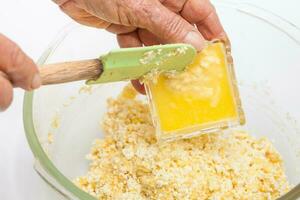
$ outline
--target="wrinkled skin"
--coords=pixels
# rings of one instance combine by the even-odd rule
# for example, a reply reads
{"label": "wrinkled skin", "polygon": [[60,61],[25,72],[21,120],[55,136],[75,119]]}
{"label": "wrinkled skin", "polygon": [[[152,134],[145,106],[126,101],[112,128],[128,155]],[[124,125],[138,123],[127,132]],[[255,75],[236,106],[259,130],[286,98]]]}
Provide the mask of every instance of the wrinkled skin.
{"label": "wrinkled skin", "polygon": [[[116,34],[120,47],[134,47],[170,43],[188,43],[193,45],[200,51],[203,47],[205,39],[209,40],[215,38],[224,38],[226,35],[221,25],[214,8],[208,0],[54,0],[66,14],[76,21],[81,24],[98,28],[102,28]],[[41,84],[41,82],[37,67],[33,61],[13,42],[0,33],[0,110],[5,110],[11,103],[13,96],[13,87],[20,87],[26,90],[30,90],[38,88]],[[137,79],[132,81],[135,88],[141,93],[145,93],[144,88]]]}
{"label": "wrinkled skin", "polygon": [[[203,49],[204,39],[210,40],[214,38],[222,38],[226,35],[221,25],[215,10],[211,3],[207,0],[109,0],[55,0],[64,12],[76,21],[82,24],[99,28],[103,28],[116,34],[120,47],[135,47],[145,45],[150,45],[170,43],[177,43],[182,42],[191,44],[199,50]],[[145,93],[143,86],[139,84],[139,81],[131,81],[139,92]]]}

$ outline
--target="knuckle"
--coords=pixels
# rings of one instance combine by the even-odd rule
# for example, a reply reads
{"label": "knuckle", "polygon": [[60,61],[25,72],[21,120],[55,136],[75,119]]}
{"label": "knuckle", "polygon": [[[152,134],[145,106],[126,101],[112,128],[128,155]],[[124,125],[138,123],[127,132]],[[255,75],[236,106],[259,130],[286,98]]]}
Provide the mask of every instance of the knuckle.
{"label": "knuckle", "polygon": [[188,21],[195,22],[199,22],[204,20],[210,13],[214,13],[215,11],[215,9],[213,5],[207,0],[187,0],[186,4],[185,4],[182,12],[181,12],[185,18],[187,18]]}
{"label": "knuckle", "polygon": [[27,90],[31,88],[31,81],[32,75],[36,70],[33,66],[33,61],[28,57],[26,55],[21,49],[21,48],[16,45],[13,45],[10,52],[10,65],[8,66],[7,73],[13,85],[18,87],[22,87],[23,89],[27,89]]}
{"label": "knuckle", "polygon": [[119,11],[118,15],[121,22],[123,22],[122,24],[135,26],[139,27],[143,27],[147,20],[151,18],[153,12],[152,12],[154,7],[154,3],[153,1],[141,0],[121,0],[118,11]]}
{"label": "knuckle", "polygon": [[207,13],[206,12],[207,16],[211,15],[216,13],[216,10],[214,6],[210,3],[208,4]]}
{"label": "knuckle", "polygon": [[158,15],[162,13],[159,13],[160,10],[157,5],[147,1],[140,1],[139,7],[136,10],[137,13],[141,20],[145,20],[150,19],[150,20],[154,17],[158,16]]}
{"label": "knuckle", "polygon": [[160,0],[161,4],[162,4],[172,11],[178,13],[182,10],[183,7],[187,0],[174,0],[176,1],[172,0]]}
{"label": "knuckle", "polygon": [[180,17],[176,16],[175,17],[171,17],[166,20],[165,21],[165,32],[163,37],[167,39],[174,40],[178,40],[178,41],[184,38],[184,31],[185,21],[180,19]]}
{"label": "knuckle", "polygon": [[[208,0],[204,0],[202,4],[199,8],[201,9],[197,10],[199,11],[195,10],[194,13],[199,13],[199,19],[200,21],[204,20],[210,15],[216,12],[215,8]],[[195,9],[197,8],[192,8]]]}

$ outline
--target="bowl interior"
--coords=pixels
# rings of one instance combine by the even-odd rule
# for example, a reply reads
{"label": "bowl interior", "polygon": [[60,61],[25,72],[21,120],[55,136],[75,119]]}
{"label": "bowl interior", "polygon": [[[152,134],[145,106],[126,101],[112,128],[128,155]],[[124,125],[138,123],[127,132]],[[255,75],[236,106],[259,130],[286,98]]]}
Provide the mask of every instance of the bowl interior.
{"label": "bowl interior", "polygon": [[[297,93],[300,89],[300,80],[298,76],[300,72],[300,32],[281,19],[256,7],[243,4],[234,4],[230,5],[222,3],[216,5],[222,22],[231,40],[236,73],[239,84],[243,107],[246,112],[247,125],[238,129],[245,129],[258,138],[264,136],[272,140],[275,146],[282,156],[284,161],[288,180],[295,185],[300,184],[300,132],[296,121],[300,118],[300,111],[299,107],[300,97]],[[100,125],[101,119],[106,111],[106,99],[117,95],[128,82],[123,82],[97,85],[90,87],[84,86],[83,82],[66,84],[44,87],[35,92],[31,102],[33,107],[34,136],[36,134],[43,149],[33,148],[34,154],[39,155],[38,151],[45,151],[53,165],[65,176],[71,180],[87,171],[88,162],[84,159],[94,139],[104,137]],[[73,26],[67,29],[42,57],[47,63],[71,60],[94,58],[111,50],[118,47],[114,35],[101,30]],[[48,161],[40,160],[41,166],[49,165]],[[32,138],[32,134],[27,133],[29,142]],[[66,190],[69,190],[67,185],[59,185]]]}

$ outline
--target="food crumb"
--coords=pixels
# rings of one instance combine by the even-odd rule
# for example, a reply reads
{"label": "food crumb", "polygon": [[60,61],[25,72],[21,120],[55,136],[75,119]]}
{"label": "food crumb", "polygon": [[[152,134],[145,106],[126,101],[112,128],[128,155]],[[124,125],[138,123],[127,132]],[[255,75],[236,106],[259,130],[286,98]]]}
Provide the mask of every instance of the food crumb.
{"label": "food crumb", "polygon": [[71,96],[66,100],[67,101],[63,103],[63,106],[66,107],[70,106],[74,101],[76,98],[75,96]]}
{"label": "food crumb", "polygon": [[188,49],[186,46],[182,46],[184,47],[180,47],[175,50],[180,54],[185,54]]}
{"label": "food crumb", "polygon": [[[145,52],[142,58],[139,59],[140,63],[145,65],[148,64],[154,60],[157,54],[154,50],[149,51]],[[158,52],[161,53],[161,51]]]}
{"label": "food crumb", "polygon": [[48,135],[47,139],[48,143],[48,144],[52,144],[54,140],[53,133],[49,132]]}
{"label": "food crumb", "polygon": [[51,127],[55,129],[59,128],[60,124],[60,118],[58,113],[55,113],[55,114],[51,121]]}
{"label": "food crumb", "polygon": [[79,90],[79,94],[92,94],[93,90],[93,89],[92,85],[86,85],[82,86]]}
{"label": "food crumb", "polygon": [[96,139],[91,149],[91,153],[87,157],[90,162],[88,173],[73,180],[76,185],[80,188],[99,199],[108,199],[117,200],[121,199],[140,200],[160,200],[215,199],[275,199],[291,189],[284,172],[283,162],[280,155],[267,138],[254,138],[246,132],[236,130],[206,134],[194,138],[179,140],[162,144],[156,142],[154,129],[147,104],[135,98],[137,94],[131,86],[127,86],[123,92],[117,98],[108,100],[107,112],[101,123],[105,134],[104,139]]}

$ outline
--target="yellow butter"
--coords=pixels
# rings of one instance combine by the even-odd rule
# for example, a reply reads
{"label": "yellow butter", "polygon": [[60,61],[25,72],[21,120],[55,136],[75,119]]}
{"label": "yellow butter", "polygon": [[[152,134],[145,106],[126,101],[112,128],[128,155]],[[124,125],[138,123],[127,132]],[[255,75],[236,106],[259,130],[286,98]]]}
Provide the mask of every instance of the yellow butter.
{"label": "yellow butter", "polygon": [[222,42],[216,42],[209,45],[197,55],[192,64],[187,67],[185,71],[177,74],[163,73],[159,74],[154,79],[146,81],[146,87],[150,102],[151,110],[155,125],[157,129],[159,139],[173,139],[177,137],[182,137],[193,135],[201,132],[210,131],[225,127],[231,124],[240,124],[243,120],[243,118],[234,79],[232,66],[228,63],[225,46]]}

